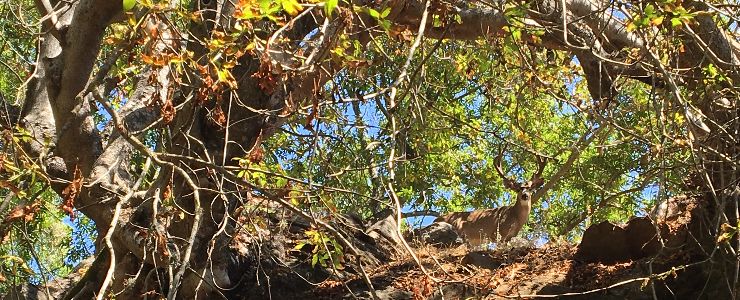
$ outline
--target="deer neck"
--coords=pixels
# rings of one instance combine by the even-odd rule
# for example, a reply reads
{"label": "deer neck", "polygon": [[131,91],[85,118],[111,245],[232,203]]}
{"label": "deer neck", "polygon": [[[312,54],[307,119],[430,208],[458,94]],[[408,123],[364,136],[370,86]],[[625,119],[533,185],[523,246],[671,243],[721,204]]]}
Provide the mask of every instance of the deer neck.
{"label": "deer neck", "polygon": [[525,222],[527,220],[531,210],[531,198],[519,196],[516,202],[513,206],[512,209],[514,213],[518,220]]}

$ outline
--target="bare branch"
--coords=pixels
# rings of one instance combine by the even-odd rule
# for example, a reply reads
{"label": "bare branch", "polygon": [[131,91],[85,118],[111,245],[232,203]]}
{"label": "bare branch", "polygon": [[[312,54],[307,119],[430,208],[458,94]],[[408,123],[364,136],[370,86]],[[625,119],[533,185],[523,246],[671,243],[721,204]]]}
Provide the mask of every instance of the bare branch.
{"label": "bare branch", "polygon": [[35,0],[36,5],[40,13],[43,17],[42,18],[52,32],[51,33],[59,40],[63,40],[62,27],[58,19],[57,14],[49,1],[50,0]]}

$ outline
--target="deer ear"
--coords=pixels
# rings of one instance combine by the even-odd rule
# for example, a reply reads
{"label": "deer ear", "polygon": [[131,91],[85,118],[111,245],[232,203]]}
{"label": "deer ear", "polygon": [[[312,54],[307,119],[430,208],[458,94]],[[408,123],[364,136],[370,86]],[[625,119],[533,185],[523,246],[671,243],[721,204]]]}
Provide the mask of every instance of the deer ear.
{"label": "deer ear", "polygon": [[537,178],[533,180],[532,181],[530,187],[535,188],[537,188],[543,185],[544,184],[544,180],[541,178]]}
{"label": "deer ear", "polygon": [[504,177],[503,181],[504,185],[506,188],[514,190],[518,192],[522,191],[522,189],[521,185],[517,184],[514,180]]}

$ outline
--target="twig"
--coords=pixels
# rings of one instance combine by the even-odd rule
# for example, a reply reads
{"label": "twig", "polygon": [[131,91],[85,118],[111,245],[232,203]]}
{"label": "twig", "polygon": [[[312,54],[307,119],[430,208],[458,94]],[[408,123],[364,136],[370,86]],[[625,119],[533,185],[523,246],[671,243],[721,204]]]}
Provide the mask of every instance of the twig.
{"label": "twig", "polygon": [[[390,86],[389,107],[391,130],[391,140],[396,142],[398,130],[394,112],[396,105],[395,99],[397,92],[397,87],[407,76],[407,71],[412,61],[415,50],[419,45],[424,34],[427,19],[430,6],[430,1],[425,1],[425,6],[420,23],[418,33],[410,49],[405,63],[398,77]],[[410,246],[403,237],[401,230],[402,214],[400,201],[394,189],[393,182],[395,179],[395,146],[390,149],[388,164],[389,180],[387,185],[389,194],[395,205],[396,223],[396,233],[402,245],[422,271],[427,276],[435,282],[442,282],[442,280],[431,275],[422,264],[421,261]]]}
{"label": "twig", "polygon": [[150,149],[137,138],[130,135],[121,118],[109,103],[97,92],[91,93],[95,98],[111,116],[116,129],[120,132],[121,136],[123,137],[137,149],[153,160],[159,167],[166,166],[172,168],[178,172],[193,191],[194,213],[193,224],[184,254],[181,260],[181,265],[170,284],[170,287],[167,298],[171,300],[175,299],[177,292],[177,288],[189,264],[189,261],[196,236],[201,224],[202,210],[200,199],[199,188],[185,170],[174,164],[160,159],[159,155]]}
{"label": "twig", "polygon": [[709,259],[673,268],[670,270],[660,273],[651,275],[646,277],[642,277],[626,280],[604,287],[582,292],[573,292],[558,294],[530,294],[508,295],[504,295],[496,293],[497,296],[510,299],[533,298],[559,298],[573,296],[582,296],[609,290],[620,286],[636,282],[645,281],[650,281],[658,279],[662,279],[674,273],[688,268],[697,265],[707,262]]}
{"label": "twig", "polygon": [[[116,264],[115,251],[112,243],[111,238],[117,226],[121,211],[121,204],[126,201],[122,199],[122,200],[116,202],[116,204],[113,217],[111,221],[109,229],[104,238],[105,243],[109,251],[110,259],[109,267],[106,273],[106,277],[105,277],[96,297],[96,300],[101,300],[105,298],[106,293],[105,293],[112,279]],[[130,197],[134,193],[130,192],[126,198]]]}
{"label": "twig", "polygon": [[42,20],[46,20],[48,17],[51,27],[51,34],[61,42],[63,42],[63,38],[61,34],[62,26],[60,26],[57,15],[49,0],[35,0],[37,7],[41,12],[42,16],[43,14]]}
{"label": "twig", "polygon": [[390,85],[390,100],[389,111],[393,111],[396,106],[395,99],[397,91],[397,88],[401,83],[404,80],[408,77],[408,70],[413,59],[416,50],[419,46],[424,35],[429,10],[430,6],[430,1],[426,1],[425,6],[420,23],[417,35],[416,36],[414,42],[411,46],[405,62],[402,68],[400,73],[394,82]]}
{"label": "twig", "polygon": [[422,216],[431,216],[436,217],[440,216],[440,213],[436,211],[432,210],[419,210],[421,211],[417,211],[402,213],[402,217],[405,218],[415,217]]}
{"label": "twig", "polygon": [[113,278],[113,274],[115,270],[116,263],[115,252],[111,239],[114,232],[117,227],[120,216],[122,204],[127,202],[133,196],[145,177],[151,165],[151,158],[147,158],[139,177],[127,195],[119,201],[116,202],[116,204],[113,217],[111,221],[110,226],[104,238],[105,243],[108,249],[110,256],[110,264],[105,276],[95,300],[102,300],[105,296],[107,288]]}
{"label": "twig", "polygon": [[591,142],[595,139],[599,132],[608,127],[609,126],[601,126],[595,129],[589,128],[571,148],[572,150],[567,160],[558,170],[543,186],[532,195],[531,200],[533,203],[546,194],[545,193],[559,182],[567,172],[571,170],[573,163],[579,158],[582,151],[591,144]]}

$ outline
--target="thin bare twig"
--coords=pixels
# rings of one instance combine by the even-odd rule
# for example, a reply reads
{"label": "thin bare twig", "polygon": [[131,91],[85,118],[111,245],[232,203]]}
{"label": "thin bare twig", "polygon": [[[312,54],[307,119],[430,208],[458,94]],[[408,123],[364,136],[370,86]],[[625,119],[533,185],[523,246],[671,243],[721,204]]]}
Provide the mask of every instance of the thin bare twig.
{"label": "thin bare twig", "polygon": [[145,177],[151,165],[151,158],[148,158],[145,163],[139,177],[127,195],[118,201],[116,203],[113,217],[111,221],[109,229],[104,238],[105,243],[110,255],[110,264],[102,284],[96,297],[97,300],[103,300],[106,296],[106,291],[108,286],[112,280],[116,265],[115,252],[111,239],[113,234],[117,227],[121,212],[121,208],[122,204],[127,202],[133,196]]}
{"label": "thin bare twig", "polygon": [[[388,110],[390,115],[391,133],[391,140],[397,144],[397,135],[398,131],[396,119],[394,112],[396,105],[395,99],[398,85],[407,78],[407,72],[412,60],[416,49],[419,45],[424,34],[427,19],[430,6],[430,1],[426,1],[425,6],[420,23],[417,36],[409,51],[406,61],[400,73],[394,82],[390,85],[389,105]],[[421,261],[413,250],[403,237],[401,230],[402,214],[400,201],[395,191],[393,184],[395,177],[395,146],[390,148],[388,163],[389,181],[387,184],[389,194],[395,205],[394,209],[396,216],[396,233],[403,246],[413,259],[423,273],[435,282],[441,282],[444,281],[431,275],[422,264]]]}

